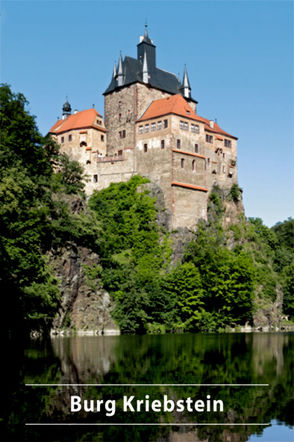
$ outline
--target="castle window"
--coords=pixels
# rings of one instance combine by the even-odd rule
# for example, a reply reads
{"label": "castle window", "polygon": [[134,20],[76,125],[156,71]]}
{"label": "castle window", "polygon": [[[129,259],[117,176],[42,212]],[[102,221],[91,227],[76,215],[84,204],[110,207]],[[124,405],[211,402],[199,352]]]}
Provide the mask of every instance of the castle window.
{"label": "castle window", "polygon": [[104,141],[104,135],[101,135],[101,141]]}
{"label": "castle window", "polygon": [[223,153],[223,158],[225,158],[225,153]]}
{"label": "castle window", "polygon": [[183,121],[180,121],[180,129],[184,130],[188,130],[188,123]]}
{"label": "castle window", "polygon": [[191,124],[191,132],[198,133],[199,133],[199,125],[195,124]]}
{"label": "castle window", "polygon": [[199,151],[199,149],[198,144],[195,144],[195,153],[198,153]]}
{"label": "castle window", "polygon": [[165,147],[165,140],[161,140],[161,149],[164,149]]}
{"label": "castle window", "polygon": [[69,135],[68,137],[68,141],[71,142],[72,140],[72,135]]}
{"label": "castle window", "polygon": [[96,183],[98,182],[98,175],[96,174],[94,175],[93,176],[93,182]]}
{"label": "castle window", "polygon": [[207,166],[211,165],[210,164],[210,158],[207,158]]}
{"label": "castle window", "polygon": [[206,134],[206,142],[210,143],[211,145],[213,142],[213,136],[211,135]]}
{"label": "castle window", "polygon": [[149,131],[149,124],[146,124],[145,127],[145,133],[148,133]]}
{"label": "castle window", "polygon": [[231,140],[227,139],[224,139],[224,146],[227,147],[231,148]]}
{"label": "castle window", "polygon": [[181,161],[181,168],[184,168],[185,161],[186,160],[182,158]]}
{"label": "castle window", "polygon": [[101,125],[102,123],[102,121],[98,119],[97,122],[98,125]]}
{"label": "castle window", "polygon": [[122,156],[123,151],[121,150],[118,151],[118,156]]}
{"label": "castle window", "polygon": [[118,118],[119,122],[121,122],[121,115],[122,117],[121,113],[119,113]]}
{"label": "castle window", "polygon": [[223,173],[225,173],[225,166],[223,166],[222,169]]}
{"label": "castle window", "polygon": [[181,140],[179,139],[177,139],[177,148],[180,149],[181,147]]}
{"label": "castle window", "polygon": [[92,161],[88,160],[87,159],[86,164],[91,164],[91,162]]}
{"label": "castle window", "polygon": [[196,162],[194,159],[192,162],[192,171],[195,171],[196,169]]}
{"label": "castle window", "polygon": [[156,130],[156,123],[152,123],[151,126],[151,130],[152,132]]}
{"label": "castle window", "polygon": [[162,121],[158,121],[157,125],[157,129],[160,130],[162,129]]}
{"label": "castle window", "polygon": [[121,109],[122,102],[120,100],[118,103],[118,108]]}
{"label": "castle window", "polygon": [[141,126],[143,125],[139,126],[138,133],[141,134],[143,133],[143,126]]}
{"label": "castle window", "polygon": [[146,144],[144,144],[144,152],[145,154],[148,150],[148,145]]}
{"label": "castle window", "polygon": [[166,118],[164,121],[164,128],[167,128],[168,126],[168,121]]}
{"label": "castle window", "polygon": [[61,143],[64,143],[64,136],[62,136],[61,139]]}
{"label": "castle window", "polygon": [[88,144],[84,141],[83,140],[80,144],[80,147],[86,147],[87,145]]}
{"label": "castle window", "polygon": [[123,131],[119,131],[119,134],[120,138],[125,138],[126,136],[126,130],[121,130]]}

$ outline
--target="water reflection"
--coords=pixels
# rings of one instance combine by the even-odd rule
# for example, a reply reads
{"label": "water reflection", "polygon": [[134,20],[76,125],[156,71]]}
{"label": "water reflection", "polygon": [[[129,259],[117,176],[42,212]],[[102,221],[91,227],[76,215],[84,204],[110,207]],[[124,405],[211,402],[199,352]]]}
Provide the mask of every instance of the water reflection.
{"label": "water reflection", "polygon": [[[185,335],[53,338],[51,347],[43,347],[34,342],[25,352],[25,383],[36,383],[82,384],[91,383],[118,384],[134,383],[167,384],[229,384],[244,383],[269,384],[269,387],[136,387],[90,387],[78,386],[38,388],[33,387],[25,389],[22,418],[26,422],[92,423],[99,422],[132,423],[136,422],[155,423],[237,423],[258,423],[269,422],[274,419],[283,424],[293,426],[293,412],[294,334],[227,334],[223,335],[207,334]],[[26,427],[24,440],[65,441],[134,441],[179,442],[199,441],[246,442],[251,434],[262,433],[266,427],[245,425],[241,426],[194,426],[178,427],[162,426],[152,427],[120,426],[98,427],[75,427],[74,432],[71,427]],[[183,398],[205,398],[208,394],[223,400],[225,408],[224,413],[158,412],[124,413],[120,406],[122,395],[133,395],[138,399],[144,399],[147,393],[151,399],[161,399],[164,394],[175,400]],[[78,395],[85,399],[114,399],[118,405],[115,416],[106,418],[105,413],[70,413],[70,395]]]}

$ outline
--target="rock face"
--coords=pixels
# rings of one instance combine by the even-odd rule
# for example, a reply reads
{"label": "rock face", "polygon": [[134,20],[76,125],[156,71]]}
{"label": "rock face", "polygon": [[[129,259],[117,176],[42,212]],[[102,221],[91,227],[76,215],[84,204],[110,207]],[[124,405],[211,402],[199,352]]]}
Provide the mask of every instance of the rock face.
{"label": "rock face", "polygon": [[98,334],[119,334],[119,329],[111,317],[111,312],[113,308],[113,304],[107,291],[102,288],[98,278],[90,283],[85,272],[85,266],[92,267],[100,262],[98,255],[83,247],[77,247],[74,243],[69,243],[61,250],[55,252],[50,252],[49,259],[55,275],[60,282],[61,306],[57,315],[53,323],[53,329],[56,331],[63,329],[70,329],[80,331],[87,333],[94,332]]}

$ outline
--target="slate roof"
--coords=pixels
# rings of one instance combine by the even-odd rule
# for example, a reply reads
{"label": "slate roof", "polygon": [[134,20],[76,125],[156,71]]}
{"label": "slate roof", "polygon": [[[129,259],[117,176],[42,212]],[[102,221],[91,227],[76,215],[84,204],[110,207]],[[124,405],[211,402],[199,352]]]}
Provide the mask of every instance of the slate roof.
{"label": "slate roof", "polygon": [[55,134],[59,134],[70,130],[77,129],[90,128],[88,127],[94,128],[103,132],[107,132],[105,128],[98,125],[96,122],[97,117],[102,118],[101,114],[95,109],[91,108],[91,109],[86,110],[70,115],[65,119],[58,120],[51,128],[49,132]]}
{"label": "slate roof", "polygon": [[[148,72],[149,76],[149,80],[148,84],[153,87],[172,94],[178,94],[182,87],[181,83],[177,78],[175,74],[166,71],[156,67]],[[142,72],[143,68],[141,61],[131,57],[126,56],[123,61],[124,83],[123,87],[134,83],[139,82],[143,83],[143,76]],[[115,78],[113,77],[107,89],[104,91],[104,96],[113,91],[117,88],[117,84]],[[194,100],[191,98],[192,101],[196,101]]]}

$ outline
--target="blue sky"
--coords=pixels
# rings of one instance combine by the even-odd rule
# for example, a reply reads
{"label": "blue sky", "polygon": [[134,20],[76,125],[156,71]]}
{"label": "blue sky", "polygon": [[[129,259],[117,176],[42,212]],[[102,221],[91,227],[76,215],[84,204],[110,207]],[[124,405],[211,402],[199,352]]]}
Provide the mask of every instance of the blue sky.
{"label": "blue sky", "polygon": [[118,60],[119,53],[136,57],[136,46],[147,19],[150,35],[157,47],[157,66],[181,75],[186,62],[192,89],[192,96],[198,100],[198,114],[211,119],[216,118],[223,129],[239,137],[238,169],[240,185],[243,189],[246,216],[261,217],[270,226],[293,215],[294,167],[293,145],[294,141],[294,122],[293,15],[294,3],[290,1],[120,1],[40,1],[1,1],[1,81],[10,84],[14,92],[22,92],[30,102],[29,111],[35,115],[41,132],[45,134],[61,114],[61,108],[67,94],[72,107],[81,110],[94,105],[103,114],[103,93],[111,78],[114,60]]}

